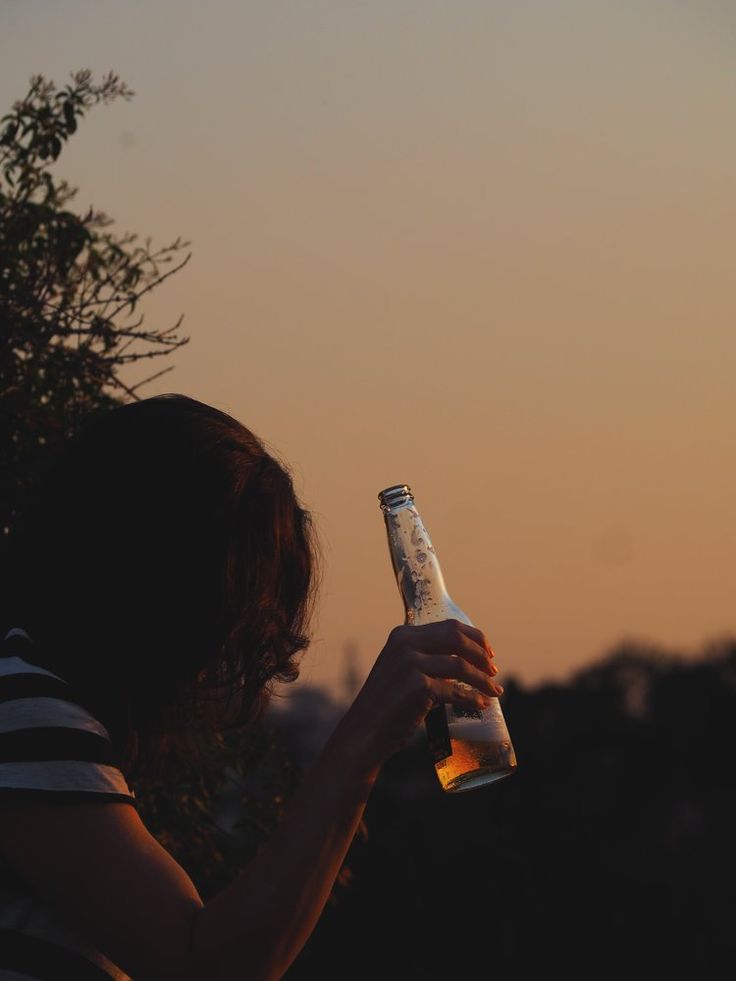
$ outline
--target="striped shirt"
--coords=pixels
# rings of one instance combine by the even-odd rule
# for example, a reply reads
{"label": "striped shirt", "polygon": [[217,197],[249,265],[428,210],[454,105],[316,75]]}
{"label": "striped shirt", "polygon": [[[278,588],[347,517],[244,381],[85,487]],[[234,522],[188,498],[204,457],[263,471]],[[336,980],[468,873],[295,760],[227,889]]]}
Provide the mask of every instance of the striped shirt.
{"label": "striped shirt", "polygon": [[[33,646],[27,634],[16,627],[7,634],[0,651],[0,804],[38,801],[43,803],[125,801],[135,806],[135,797],[119,768],[107,729],[77,699],[72,688],[59,676],[33,663]],[[0,841],[0,981],[129,981],[128,976],[90,944],[64,913],[41,899],[10,864]]]}

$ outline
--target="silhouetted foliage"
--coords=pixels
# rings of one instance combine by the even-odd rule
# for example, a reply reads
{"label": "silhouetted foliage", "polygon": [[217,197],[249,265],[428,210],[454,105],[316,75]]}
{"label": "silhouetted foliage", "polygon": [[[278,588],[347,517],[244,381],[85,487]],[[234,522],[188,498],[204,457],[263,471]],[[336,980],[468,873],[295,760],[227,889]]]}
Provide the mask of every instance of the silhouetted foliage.
{"label": "silhouetted foliage", "polygon": [[94,105],[132,97],[132,91],[112,72],[96,83],[89,71],[79,71],[61,88],[39,75],[31,79],[29,92],[0,121],[0,414],[0,541],[10,534],[34,473],[58,441],[74,433],[87,413],[136,396],[135,392],[162,371],[134,384],[123,379],[121,370],[138,361],[168,355],[187,341],[176,333],[181,321],[165,329],[145,328],[137,307],[141,299],[189,261],[181,239],[159,249],[131,234],[116,234],[106,213],[91,208],[80,214],[70,209],[77,190],[54,176],[53,166],[81,120]]}
{"label": "silhouetted foliage", "polygon": [[301,779],[301,768],[293,761],[284,741],[271,726],[260,724],[252,727],[213,734],[203,741],[203,752],[195,766],[179,759],[168,769],[169,775],[165,780],[140,780],[135,782],[139,813],[147,828],[187,871],[206,901],[231,881],[257,853],[260,847],[275,831],[288,800]]}
{"label": "silhouetted foliage", "polygon": [[504,709],[519,758],[519,771],[505,781],[464,794],[447,795],[440,788],[422,738],[386,765],[366,811],[367,840],[355,842],[348,857],[354,884],[337,907],[329,909],[287,977],[437,979],[456,976],[517,978],[538,971],[590,976],[646,971],[655,976],[684,969],[699,977],[716,976],[717,966],[736,952],[732,922],[736,905],[736,772],[731,755],[736,747],[736,642],[723,641],[694,660],[629,643],[574,676],[569,682],[526,689],[512,680],[505,681]]}

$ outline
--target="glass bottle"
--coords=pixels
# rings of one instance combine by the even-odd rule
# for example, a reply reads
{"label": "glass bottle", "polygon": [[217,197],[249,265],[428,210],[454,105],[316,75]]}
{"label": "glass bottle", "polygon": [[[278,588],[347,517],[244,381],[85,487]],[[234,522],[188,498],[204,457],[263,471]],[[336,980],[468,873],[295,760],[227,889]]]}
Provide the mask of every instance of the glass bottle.
{"label": "glass bottle", "polygon": [[[515,754],[498,698],[494,697],[489,707],[482,710],[465,709],[453,704],[441,704],[429,712],[425,720],[428,740],[438,778],[446,792],[466,791],[494,782],[513,773],[517,766]],[[438,559],[425,526],[416,508],[410,488],[406,485],[395,485],[381,491],[378,496],[384,516],[391,559],[405,609],[405,623],[416,625],[453,618],[472,626],[472,621],[454,602],[447,592]]]}

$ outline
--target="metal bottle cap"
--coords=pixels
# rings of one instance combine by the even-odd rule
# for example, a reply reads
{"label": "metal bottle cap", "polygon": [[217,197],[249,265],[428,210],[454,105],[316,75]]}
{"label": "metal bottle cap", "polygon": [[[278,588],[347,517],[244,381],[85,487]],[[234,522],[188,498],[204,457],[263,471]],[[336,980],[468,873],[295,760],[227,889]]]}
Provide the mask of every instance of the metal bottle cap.
{"label": "metal bottle cap", "polygon": [[378,496],[382,510],[386,511],[399,506],[409,504],[413,502],[413,496],[410,487],[404,483],[397,485],[393,485],[379,492]]}

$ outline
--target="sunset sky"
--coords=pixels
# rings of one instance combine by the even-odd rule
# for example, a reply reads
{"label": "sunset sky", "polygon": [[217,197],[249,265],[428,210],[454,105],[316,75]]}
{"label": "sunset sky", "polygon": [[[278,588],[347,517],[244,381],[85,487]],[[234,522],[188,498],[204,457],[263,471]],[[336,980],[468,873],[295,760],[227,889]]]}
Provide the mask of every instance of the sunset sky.
{"label": "sunset sky", "polygon": [[324,553],[324,578],[314,645],[304,660],[303,680],[340,687],[346,644],[356,645],[362,676],[403,612],[391,570],[377,492],[391,483],[409,482],[435,544],[452,597],[489,634],[503,675],[531,684],[563,678],[628,637],[689,652],[736,629],[736,7],[726,0],[448,0],[299,2],[6,0],[0,6],[0,90],[4,112],[37,72],[63,83],[72,69],[116,70],[136,92],[134,100],[95,109],[63,152],[57,172],[79,187],[78,210],[92,203],[116,218],[116,225],[165,243],[179,235],[191,241],[193,259],[144,307],[150,326],[166,326],[182,314],[190,344],[175,355],[175,369],[146,392],[181,391],[229,411],[255,431],[292,467],[300,496],[314,514]]}

